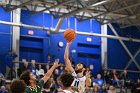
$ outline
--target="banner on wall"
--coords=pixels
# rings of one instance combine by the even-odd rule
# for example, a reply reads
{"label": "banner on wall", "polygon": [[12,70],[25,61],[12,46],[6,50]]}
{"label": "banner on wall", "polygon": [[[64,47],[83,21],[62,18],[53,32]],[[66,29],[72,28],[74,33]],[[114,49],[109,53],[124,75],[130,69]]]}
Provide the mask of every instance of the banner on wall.
{"label": "banner on wall", "polygon": [[87,37],[87,42],[92,42],[92,38]]}

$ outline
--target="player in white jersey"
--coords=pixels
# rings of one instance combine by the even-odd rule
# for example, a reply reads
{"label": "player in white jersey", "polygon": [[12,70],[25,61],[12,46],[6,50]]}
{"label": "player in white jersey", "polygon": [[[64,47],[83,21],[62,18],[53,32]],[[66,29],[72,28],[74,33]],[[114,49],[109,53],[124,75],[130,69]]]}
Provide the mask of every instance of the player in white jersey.
{"label": "player in white jersey", "polygon": [[79,91],[79,93],[84,93],[85,92],[85,88],[89,86],[90,86],[91,83],[90,74],[91,73],[87,72],[86,75],[85,77],[84,74],[86,71],[86,66],[82,63],[78,63],[75,68],[75,71],[74,68],[73,69],[72,65],[69,58],[69,49],[72,42],[68,42],[66,46],[65,53],[64,54],[64,58],[66,66],[67,69],[71,72],[74,77],[75,78],[73,83],[72,86],[77,87]]}
{"label": "player in white jersey", "polygon": [[58,82],[63,90],[63,93],[76,93],[78,92],[74,92],[71,87],[72,82],[74,81],[74,77],[69,73],[64,73],[58,78]]}

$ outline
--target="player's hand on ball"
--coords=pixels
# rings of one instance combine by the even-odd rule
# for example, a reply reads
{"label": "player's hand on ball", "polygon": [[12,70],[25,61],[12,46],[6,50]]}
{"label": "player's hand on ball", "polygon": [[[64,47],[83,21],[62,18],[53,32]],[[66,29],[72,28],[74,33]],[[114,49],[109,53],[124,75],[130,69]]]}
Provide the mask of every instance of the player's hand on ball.
{"label": "player's hand on ball", "polygon": [[66,45],[70,46],[71,45],[73,41],[71,41],[66,43],[68,44]]}

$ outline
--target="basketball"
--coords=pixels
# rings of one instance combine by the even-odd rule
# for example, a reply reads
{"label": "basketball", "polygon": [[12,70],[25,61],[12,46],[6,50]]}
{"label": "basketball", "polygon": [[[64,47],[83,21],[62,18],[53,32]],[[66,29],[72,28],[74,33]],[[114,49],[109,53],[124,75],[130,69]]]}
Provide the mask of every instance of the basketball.
{"label": "basketball", "polygon": [[76,32],[72,29],[67,29],[64,33],[64,38],[69,42],[75,39],[76,37]]}

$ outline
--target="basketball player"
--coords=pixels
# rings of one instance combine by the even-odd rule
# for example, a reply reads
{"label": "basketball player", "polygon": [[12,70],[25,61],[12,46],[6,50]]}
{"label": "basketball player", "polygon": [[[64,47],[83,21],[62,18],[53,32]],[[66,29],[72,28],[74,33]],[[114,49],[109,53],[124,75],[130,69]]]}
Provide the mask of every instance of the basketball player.
{"label": "basketball player", "polygon": [[27,85],[26,88],[25,93],[41,93],[42,87],[43,87],[45,82],[47,82],[49,78],[50,78],[52,74],[55,69],[56,68],[59,66],[58,62],[59,64],[59,59],[56,59],[54,64],[48,71],[44,76],[44,77],[40,79],[38,83],[37,84],[36,79],[35,75],[34,75],[29,71],[25,71],[25,72],[21,74],[20,79],[20,80],[24,80],[25,84]]}
{"label": "basketball player", "polygon": [[75,71],[74,68],[73,69],[72,65],[69,59],[69,49],[72,42],[73,41],[67,43],[64,55],[65,65],[66,63],[66,68],[71,72],[74,77],[74,81],[72,85],[73,86],[78,88],[79,93],[84,93],[86,87],[90,86],[91,82],[90,76],[90,72],[87,72],[85,77],[84,74],[86,71],[86,66],[82,63],[78,63],[75,68]]}
{"label": "basketball player", "polygon": [[[14,80],[11,85],[10,88],[12,93],[25,93],[26,85],[24,81],[22,80]],[[6,92],[0,92],[1,93],[8,93]]]}
{"label": "basketball player", "polygon": [[63,90],[63,93],[78,93],[74,91],[73,91],[71,87],[72,82],[73,84],[74,78],[70,73],[64,73],[58,78],[58,82]]}

